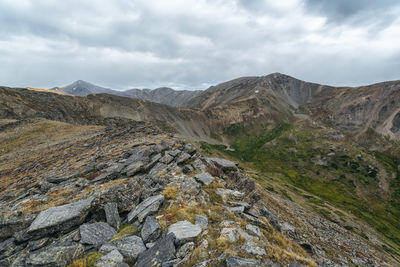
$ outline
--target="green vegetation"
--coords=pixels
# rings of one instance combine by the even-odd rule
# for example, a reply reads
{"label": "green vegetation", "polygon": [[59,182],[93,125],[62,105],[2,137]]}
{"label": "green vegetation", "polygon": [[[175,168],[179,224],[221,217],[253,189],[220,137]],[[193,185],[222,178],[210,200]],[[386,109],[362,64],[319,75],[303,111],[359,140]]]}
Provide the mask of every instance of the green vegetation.
{"label": "green vegetation", "polygon": [[102,257],[103,256],[101,253],[95,252],[91,252],[87,254],[86,254],[83,258],[75,260],[74,261],[73,263],[68,266],[69,267],[93,267],[96,261]]}
{"label": "green vegetation", "polygon": [[[225,134],[233,138],[231,146],[232,150],[226,150],[226,146],[201,143],[201,148],[208,153],[218,152],[226,154],[235,159],[244,162],[252,163],[255,169],[264,174],[254,177],[269,190],[274,190],[265,180],[268,176],[282,177],[278,181],[283,187],[289,189],[294,186],[310,194],[302,194],[316,211],[328,219],[334,221],[326,204],[346,210],[369,224],[389,239],[388,245],[399,254],[400,248],[400,185],[399,158],[384,152],[370,152],[359,149],[350,144],[338,143],[325,138],[322,131],[313,130],[296,127],[286,122],[282,122],[275,125],[264,125],[259,132],[246,131],[246,127],[239,125],[233,125],[225,130]],[[379,191],[379,174],[384,170],[390,174],[394,173],[396,177],[390,185],[391,191],[390,197],[385,199]],[[291,199],[287,191],[279,188],[279,193],[285,197]],[[289,190],[298,194],[299,190]],[[344,213],[339,217],[343,220]]]}
{"label": "green vegetation", "polygon": [[122,238],[132,235],[137,231],[137,227],[131,224],[122,224],[119,229],[118,233],[111,239],[111,242],[115,241]]}

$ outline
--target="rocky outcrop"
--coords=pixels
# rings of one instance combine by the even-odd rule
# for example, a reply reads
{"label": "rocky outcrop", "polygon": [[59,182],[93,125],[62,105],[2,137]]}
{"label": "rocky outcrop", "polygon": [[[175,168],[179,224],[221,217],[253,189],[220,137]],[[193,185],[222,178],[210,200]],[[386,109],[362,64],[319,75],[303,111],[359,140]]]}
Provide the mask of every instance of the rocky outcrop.
{"label": "rocky outcrop", "polygon": [[81,224],[84,220],[88,212],[94,197],[87,198],[74,203],[63,205],[64,206],[53,207],[41,212],[35,219],[32,223],[27,230],[28,234],[37,238],[56,233],[63,233],[67,232],[77,225]]}

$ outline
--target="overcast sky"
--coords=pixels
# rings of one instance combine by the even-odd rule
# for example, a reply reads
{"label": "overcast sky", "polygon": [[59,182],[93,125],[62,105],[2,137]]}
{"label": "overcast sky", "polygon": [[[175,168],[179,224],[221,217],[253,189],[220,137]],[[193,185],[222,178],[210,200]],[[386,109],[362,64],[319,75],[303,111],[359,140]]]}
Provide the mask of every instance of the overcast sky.
{"label": "overcast sky", "polygon": [[303,80],[334,85],[358,85],[400,79],[400,1],[396,0],[215,0],[38,0],[0,0],[0,85],[47,88],[69,84],[76,80],[81,79],[103,86],[118,89],[168,86],[177,89],[204,89],[211,85],[242,76],[258,76],[276,72],[284,73]]}

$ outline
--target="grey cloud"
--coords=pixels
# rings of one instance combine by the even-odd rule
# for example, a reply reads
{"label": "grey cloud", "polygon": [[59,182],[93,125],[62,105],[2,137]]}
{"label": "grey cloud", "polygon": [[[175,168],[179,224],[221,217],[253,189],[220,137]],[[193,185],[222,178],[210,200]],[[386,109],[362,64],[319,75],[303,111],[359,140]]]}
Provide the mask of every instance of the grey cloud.
{"label": "grey cloud", "polygon": [[[214,1],[183,0],[159,1],[155,0],[83,1],[74,0],[66,1],[37,0],[33,1],[0,1],[0,85],[50,87],[67,84],[79,78],[111,88],[149,87],[168,86],[183,89],[197,89],[240,76],[263,75],[277,71],[315,82],[337,84],[360,84],[396,78],[400,51],[395,45],[397,38],[395,25],[400,25],[399,16],[394,12],[387,12],[390,0],[380,5],[370,1],[368,7],[363,7],[360,1],[345,1],[318,1],[308,0],[306,5],[300,0],[285,1],[259,0],[252,1],[236,0]],[[380,12],[366,20],[361,14],[366,14],[375,8]],[[332,19],[347,18],[339,23]]]}

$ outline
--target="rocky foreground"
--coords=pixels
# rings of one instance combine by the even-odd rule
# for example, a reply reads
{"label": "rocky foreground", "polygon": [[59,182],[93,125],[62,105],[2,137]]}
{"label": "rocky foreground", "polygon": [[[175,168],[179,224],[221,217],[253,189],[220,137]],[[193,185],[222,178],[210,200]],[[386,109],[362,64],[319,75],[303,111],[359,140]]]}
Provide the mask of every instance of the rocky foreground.
{"label": "rocky foreground", "polygon": [[56,150],[49,149],[48,156],[53,161],[34,164],[34,160],[7,172],[3,168],[2,179],[16,175],[24,178],[4,187],[0,199],[0,266],[217,266],[380,266],[393,265],[389,259],[361,238],[311,212],[264,190],[240,170],[237,163],[222,158],[207,158],[200,154],[193,145],[143,126],[121,130],[104,130],[91,129],[84,141],[80,139],[73,145],[61,143],[54,144]]}

